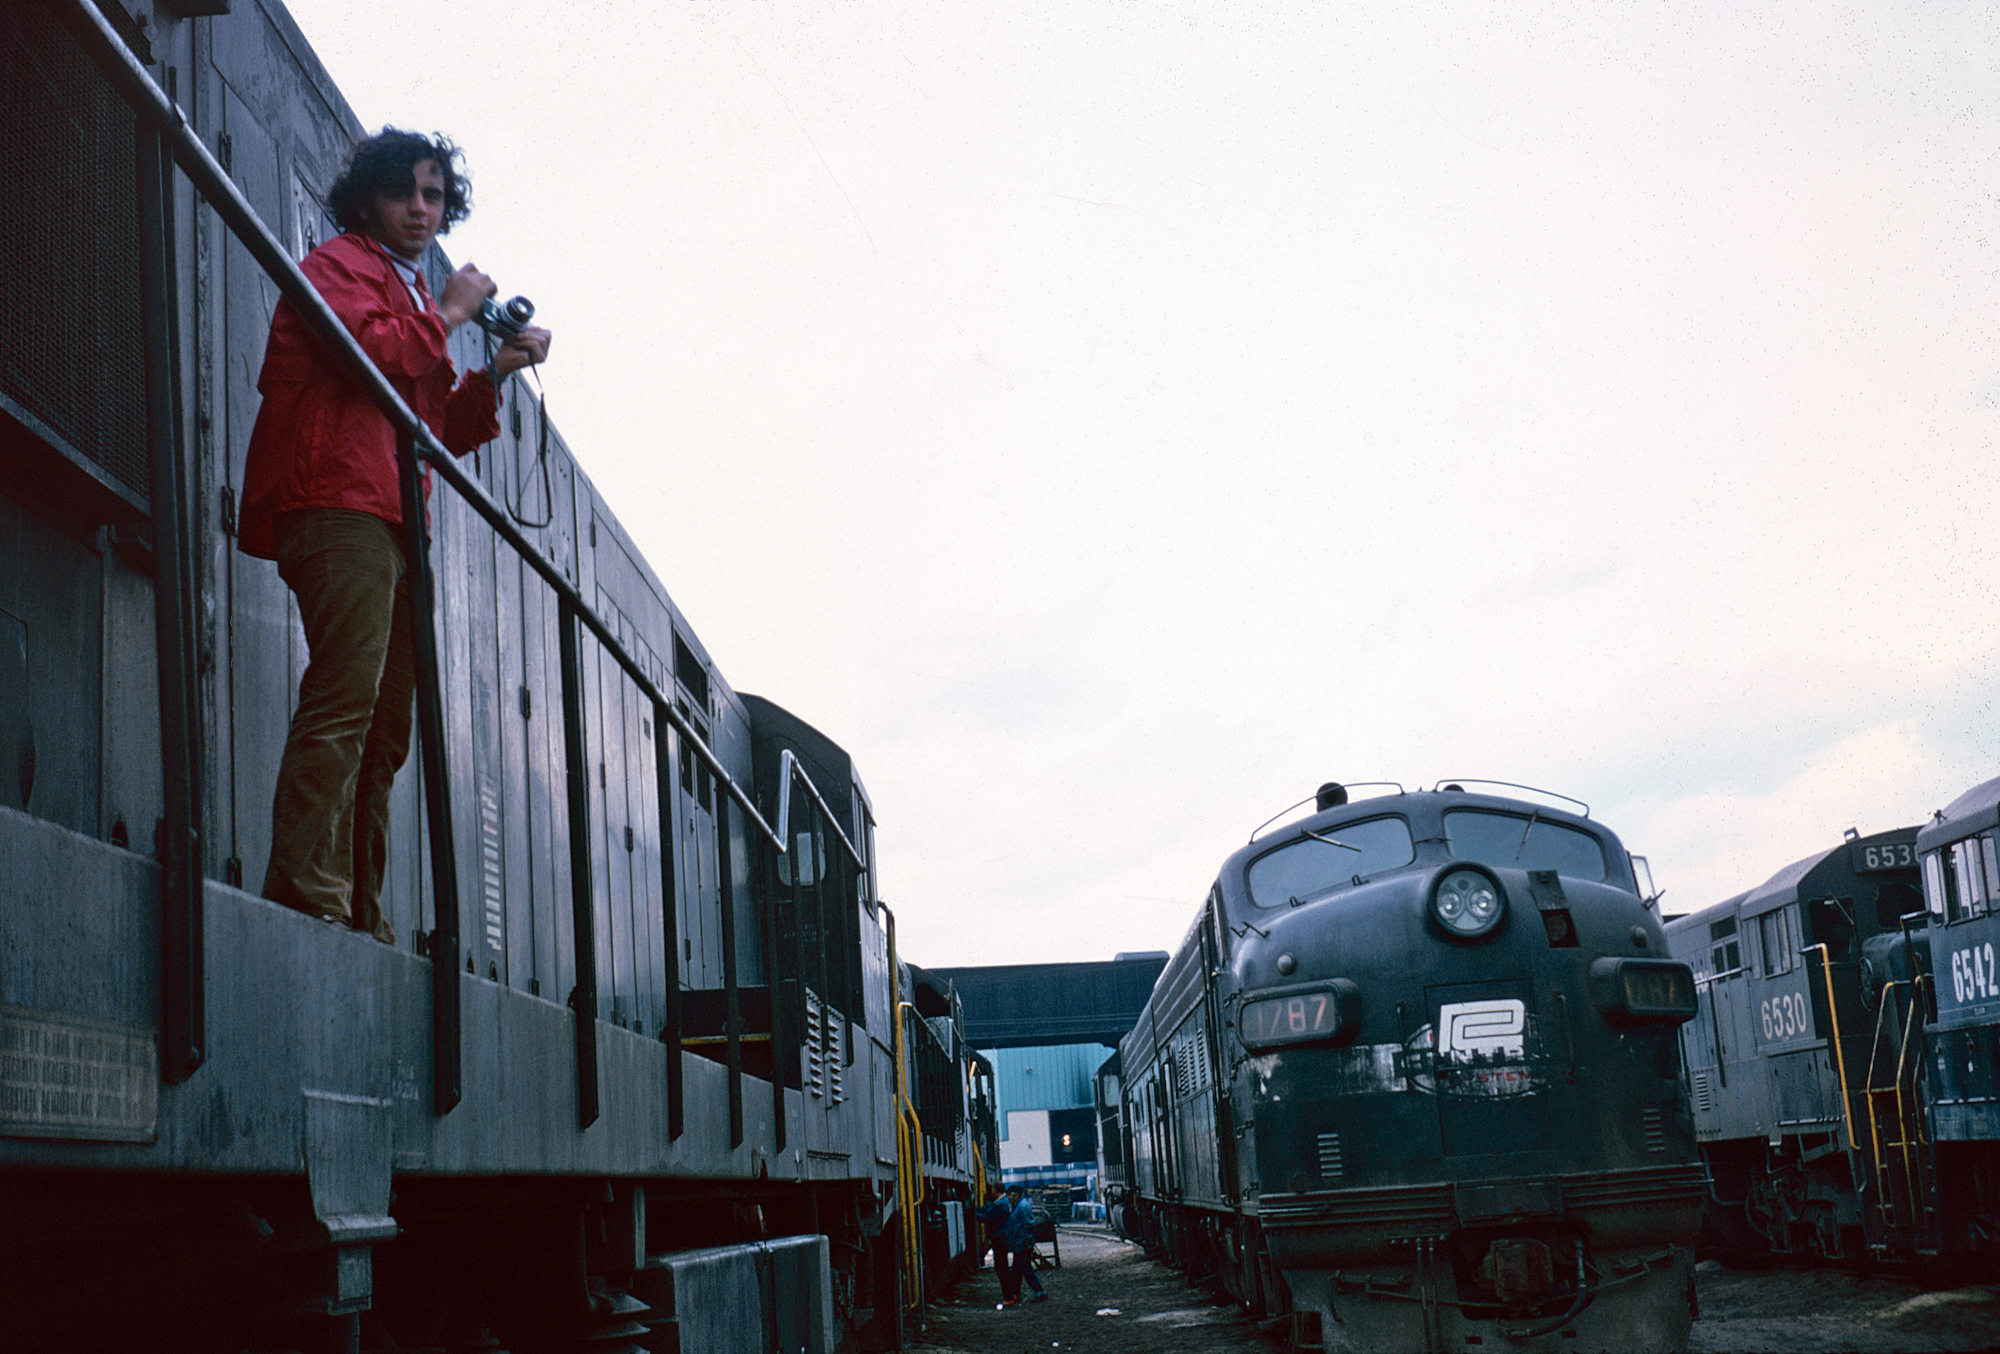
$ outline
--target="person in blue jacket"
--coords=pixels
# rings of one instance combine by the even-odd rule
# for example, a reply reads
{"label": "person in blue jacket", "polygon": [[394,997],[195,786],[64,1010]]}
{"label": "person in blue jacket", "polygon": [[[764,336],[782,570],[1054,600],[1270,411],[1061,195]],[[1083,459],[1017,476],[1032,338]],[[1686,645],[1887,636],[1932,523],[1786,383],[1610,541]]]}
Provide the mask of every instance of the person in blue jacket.
{"label": "person in blue jacket", "polygon": [[975,1217],[993,1227],[998,1249],[998,1268],[1004,1306],[1018,1305],[1023,1281],[1033,1292],[1030,1302],[1042,1302],[1048,1296],[1033,1267],[1036,1224],[1033,1207],[1025,1198],[1022,1186],[1015,1184],[1007,1187],[1006,1194],[975,1211]]}

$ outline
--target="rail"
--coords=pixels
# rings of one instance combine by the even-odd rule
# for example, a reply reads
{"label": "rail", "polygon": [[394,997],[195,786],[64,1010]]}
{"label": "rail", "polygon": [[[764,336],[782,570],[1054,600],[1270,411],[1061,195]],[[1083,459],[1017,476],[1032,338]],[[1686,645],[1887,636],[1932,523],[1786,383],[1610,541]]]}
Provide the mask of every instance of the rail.
{"label": "rail", "polygon": [[[192,772],[198,745],[191,675],[183,671],[192,652],[193,563],[184,507],[175,501],[187,478],[168,378],[150,369],[171,358],[171,274],[164,195],[169,164],[176,164],[347,374],[387,418],[399,436],[418,675],[417,705],[433,870],[433,1113],[445,1115],[461,1101],[458,892],[432,582],[420,486],[420,466],[430,466],[556,594],[559,606],[577,984],[569,999],[576,1016],[579,1123],[585,1127],[598,1116],[594,899],[590,875],[587,777],[584,764],[580,631],[588,631],[654,707],[660,813],[665,820],[673,802],[667,729],[677,733],[722,791],[716,814],[728,1006],[731,1139],[742,1139],[741,1079],[728,821],[731,801],[770,850],[786,855],[794,776],[861,872],[868,867],[802,766],[786,751],[775,826],[581,592],[456,462],[366,355],[165,93],[90,0],[49,0],[61,18],[141,122],[142,265],[146,271],[149,413],[153,431],[156,533],[160,535],[161,694],[169,818],[164,865],[162,1073],[169,1080],[185,1080],[203,1061],[204,998],[198,783]],[[667,1030],[670,1137],[679,1137],[683,1123],[678,982],[669,982]],[[671,834],[663,829],[661,854],[667,953],[678,954]]]}

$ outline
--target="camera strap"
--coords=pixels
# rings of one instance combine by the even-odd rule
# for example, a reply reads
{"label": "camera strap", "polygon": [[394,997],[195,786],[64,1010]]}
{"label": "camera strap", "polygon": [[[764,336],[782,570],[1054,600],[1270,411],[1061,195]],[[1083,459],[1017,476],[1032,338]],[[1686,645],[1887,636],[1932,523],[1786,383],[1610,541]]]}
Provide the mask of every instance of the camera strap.
{"label": "camera strap", "polygon": [[[551,525],[554,513],[553,494],[547,463],[549,435],[545,392],[533,363],[524,369],[533,376],[536,388],[535,408],[538,422],[536,456],[533,465],[524,469],[512,501],[508,501],[504,482],[500,485],[502,502],[512,519],[523,528],[540,529]],[[539,520],[532,520],[523,515],[531,476],[539,476],[546,516]],[[497,349],[491,332],[482,332],[482,340],[487,371],[491,372]],[[504,406],[506,386],[519,379],[519,372],[500,384],[498,392]],[[514,397],[516,413],[523,393],[517,390]]]}

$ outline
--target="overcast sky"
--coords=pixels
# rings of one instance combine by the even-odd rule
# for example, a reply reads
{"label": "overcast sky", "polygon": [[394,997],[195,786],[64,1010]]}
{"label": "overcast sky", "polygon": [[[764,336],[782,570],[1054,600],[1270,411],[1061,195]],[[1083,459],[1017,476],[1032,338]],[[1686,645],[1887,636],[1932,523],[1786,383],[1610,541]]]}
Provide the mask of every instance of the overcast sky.
{"label": "overcast sky", "polygon": [[2000,20],[1989,5],[1071,3],[408,3],[393,33],[340,0],[297,0],[291,9],[363,122],[446,130],[468,148],[477,208],[445,245],[535,300],[556,341],[545,379],[552,415],[734,685],[781,702],[853,752],[880,818],[881,878],[905,955],[935,965],[1101,957],[1176,945],[1223,857],[1322,780],[1504,778],[1575,795],[1651,861],[1670,913],[1712,903],[1859,829],[1912,825],[2000,767],[1996,690],[1996,267],[2000,267]]}

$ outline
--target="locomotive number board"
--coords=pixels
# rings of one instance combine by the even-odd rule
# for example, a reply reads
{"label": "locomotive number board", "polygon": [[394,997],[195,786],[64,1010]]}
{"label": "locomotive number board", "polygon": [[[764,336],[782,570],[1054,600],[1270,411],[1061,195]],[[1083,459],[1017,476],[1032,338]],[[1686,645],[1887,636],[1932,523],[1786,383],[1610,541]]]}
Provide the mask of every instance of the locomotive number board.
{"label": "locomotive number board", "polygon": [[1250,1002],[1242,1010],[1242,1031],[1245,1043],[1262,1044],[1329,1038],[1338,1031],[1340,1023],[1339,1003],[1332,991],[1304,993]]}
{"label": "locomotive number board", "polygon": [[1856,844],[1851,847],[1852,866],[1857,874],[1916,867],[1917,861],[1914,842],[1864,845]]}

